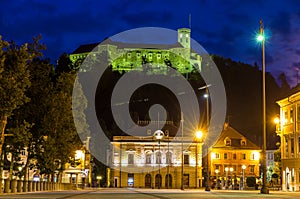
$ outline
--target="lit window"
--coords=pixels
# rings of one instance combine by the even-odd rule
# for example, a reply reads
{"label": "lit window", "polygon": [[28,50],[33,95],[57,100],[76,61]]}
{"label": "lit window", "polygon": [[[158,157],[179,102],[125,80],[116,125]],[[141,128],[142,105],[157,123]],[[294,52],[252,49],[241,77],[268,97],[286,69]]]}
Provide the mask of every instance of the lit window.
{"label": "lit window", "polygon": [[227,137],[224,141],[226,146],[231,146],[231,140],[228,138]]}

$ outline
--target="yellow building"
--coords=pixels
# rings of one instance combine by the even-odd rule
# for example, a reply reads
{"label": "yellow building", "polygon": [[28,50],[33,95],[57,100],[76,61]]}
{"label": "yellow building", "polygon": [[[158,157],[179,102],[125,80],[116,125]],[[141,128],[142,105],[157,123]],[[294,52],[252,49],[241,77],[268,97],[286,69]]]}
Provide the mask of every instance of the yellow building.
{"label": "yellow building", "polygon": [[280,107],[280,121],[277,126],[276,132],[281,138],[281,154],[282,176],[282,190],[289,191],[300,191],[300,129],[300,93],[299,88],[296,87],[292,93],[287,97],[276,102]]}
{"label": "yellow building", "polygon": [[[213,187],[223,188],[221,189],[230,188],[241,189],[245,188],[245,184],[247,177],[254,177],[258,178],[260,176],[259,172],[260,156],[260,148],[237,131],[226,123],[223,130],[220,135],[218,139],[213,146],[208,149],[208,155],[203,160],[203,164],[206,169],[208,161],[208,167],[210,178],[210,182]],[[242,178],[244,174],[244,187],[243,182]],[[218,179],[219,181],[215,180]]]}
{"label": "yellow building", "polygon": [[109,168],[108,171],[108,185],[115,187],[132,187],[155,188],[183,188],[193,188],[200,187],[202,183],[202,143],[193,138],[181,137],[171,137],[165,132],[159,130],[154,132],[148,132],[148,136],[114,136],[108,155]]}

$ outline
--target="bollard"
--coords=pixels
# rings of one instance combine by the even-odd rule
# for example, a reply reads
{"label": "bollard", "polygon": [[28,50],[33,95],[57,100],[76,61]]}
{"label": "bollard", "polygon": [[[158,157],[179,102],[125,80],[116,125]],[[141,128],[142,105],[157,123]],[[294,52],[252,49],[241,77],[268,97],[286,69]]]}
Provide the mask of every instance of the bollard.
{"label": "bollard", "polygon": [[39,190],[41,191],[45,190],[43,188],[45,187],[43,187],[45,182],[40,182],[40,186]]}
{"label": "bollard", "polygon": [[17,180],[17,192],[22,192],[22,181],[21,180]]}
{"label": "bollard", "polygon": [[40,191],[40,182],[38,182],[40,181],[36,182],[36,191]]}
{"label": "bollard", "polygon": [[27,191],[30,192],[32,191],[32,181],[28,181],[27,184],[28,188]]}
{"label": "bollard", "polygon": [[9,193],[10,192],[10,188],[11,184],[10,185],[11,181],[9,179],[5,179],[4,182],[4,193]]}
{"label": "bollard", "polygon": [[35,192],[36,190],[36,181],[32,181],[32,191]]}
{"label": "bollard", "polygon": [[11,181],[11,186],[12,184],[11,191],[12,193],[16,193],[17,189],[17,179],[16,181],[15,179]]}
{"label": "bollard", "polygon": [[24,180],[23,183],[23,188],[22,186],[23,190],[21,191],[26,192],[28,191],[28,181]]}

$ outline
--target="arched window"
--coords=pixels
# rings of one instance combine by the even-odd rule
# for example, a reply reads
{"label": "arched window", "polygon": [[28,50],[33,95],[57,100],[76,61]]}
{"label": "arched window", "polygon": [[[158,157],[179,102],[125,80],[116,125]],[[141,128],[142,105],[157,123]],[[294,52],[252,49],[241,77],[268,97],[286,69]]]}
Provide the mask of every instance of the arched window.
{"label": "arched window", "polygon": [[227,137],[224,139],[224,142],[225,146],[231,146],[231,139]]}
{"label": "arched window", "polygon": [[146,155],[146,164],[151,164],[151,162],[152,156],[151,158],[152,154],[149,152],[147,152]]}

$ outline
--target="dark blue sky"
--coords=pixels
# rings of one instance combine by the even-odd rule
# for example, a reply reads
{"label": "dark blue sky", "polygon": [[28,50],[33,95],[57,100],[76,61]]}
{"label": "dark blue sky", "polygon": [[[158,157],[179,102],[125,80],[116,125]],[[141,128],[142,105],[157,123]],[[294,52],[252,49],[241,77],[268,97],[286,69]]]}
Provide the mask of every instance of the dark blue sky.
{"label": "dark blue sky", "polygon": [[270,36],[266,44],[266,70],[271,72],[276,79],[280,72],[285,72],[291,85],[296,85],[296,68],[300,66],[300,1],[296,0],[275,1],[271,0],[254,0],[250,1],[228,0],[132,0],[107,1],[103,0],[53,0],[49,1],[31,0],[18,0],[14,1],[0,0],[0,34],[6,40],[13,40],[19,43],[28,42],[34,36],[41,34],[43,38],[42,42],[47,45],[46,57],[50,57],[53,63],[63,52],[71,53],[81,44],[100,42],[105,38],[126,30],[134,28],[151,26],[167,28],[175,30],[182,27],[188,27],[188,15],[192,15],[192,37],[196,40],[205,48],[207,52],[231,58],[236,61],[252,64],[256,62],[261,66],[261,49],[254,39],[259,27],[259,20],[263,19],[266,30]]}

